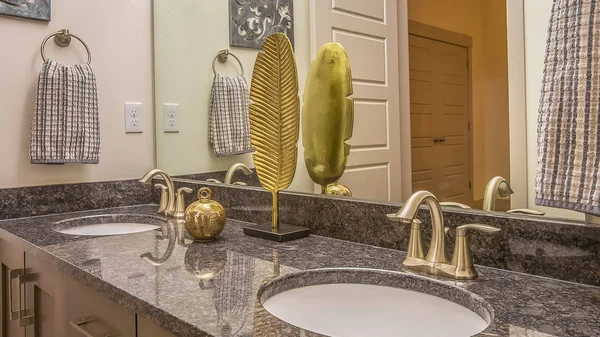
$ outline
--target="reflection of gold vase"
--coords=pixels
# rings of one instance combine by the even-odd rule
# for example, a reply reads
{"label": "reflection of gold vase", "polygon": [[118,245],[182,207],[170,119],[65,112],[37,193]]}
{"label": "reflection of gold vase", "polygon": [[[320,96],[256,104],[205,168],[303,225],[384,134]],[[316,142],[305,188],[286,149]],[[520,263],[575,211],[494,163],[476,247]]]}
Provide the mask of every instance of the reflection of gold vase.
{"label": "reflection of gold vase", "polygon": [[350,146],[347,142],[352,136],[354,121],[354,110],[353,99],[349,98],[353,91],[350,63],[346,51],[339,43],[329,43],[322,46],[311,66],[304,90],[302,121],[303,142],[305,162],[309,175],[314,182],[322,186],[322,192],[325,194],[328,185],[336,183],[342,176],[346,167]]}
{"label": "reflection of gold vase", "polygon": [[186,270],[197,277],[200,281],[200,287],[204,289],[213,287],[214,278],[215,278],[222,273],[227,262],[227,252],[211,245],[207,245],[194,242],[195,243],[190,244],[185,252],[184,263]]}

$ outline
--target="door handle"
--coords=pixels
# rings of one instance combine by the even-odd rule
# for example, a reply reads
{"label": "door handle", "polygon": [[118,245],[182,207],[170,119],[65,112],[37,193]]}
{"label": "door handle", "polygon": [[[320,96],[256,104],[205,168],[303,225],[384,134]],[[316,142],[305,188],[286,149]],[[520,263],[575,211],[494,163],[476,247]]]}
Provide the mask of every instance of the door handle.
{"label": "door handle", "polygon": [[445,137],[441,137],[440,140],[440,142],[445,142]]}
{"label": "door handle", "polygon": [[440,142],[440,138],[438,137],[434,137],[436,138],[433,138],[434,143],[436,143]]}
{"label": "door handle", "polygon": [[[84,317],[75,322],[71,321],[69,322],[71,327],[72,327],[83,336],[88,337],[97,337],[95,336],[94,336],[83,328],[82,326],[89,323],[96,321],[96,319],[91,317]],[[112,337],[114,336],[110,333],[106,333],[101,336],[104,337]]]}

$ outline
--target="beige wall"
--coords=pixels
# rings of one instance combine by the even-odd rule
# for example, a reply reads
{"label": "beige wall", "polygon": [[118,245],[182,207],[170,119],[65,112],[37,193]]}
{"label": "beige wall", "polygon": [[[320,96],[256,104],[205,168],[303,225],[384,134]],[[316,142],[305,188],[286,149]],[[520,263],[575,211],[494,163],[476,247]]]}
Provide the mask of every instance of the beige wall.
{"label": "beige wall", "polygon": [[[0,114],[2,121],[0,128],[2,155],[0,162],[0,188],[86,181],[100,181],[140,177],[147,170],[154,166],[154,128],[152,114],[152,92],[151,3],[145,0],[106,0],[98,1],[61,0],[52,2],[52,21],[48,23],[0,16],[0,44],[2,48],[0,55]],[[93,53],[92,65],[97,74],[101,128],[101,159],[98,165],[69,164],[65,165],[33,165],[29,163],[28,153],[31,121],[34,108],[35,85],[42,62],[39,52],[40,43],[47,34],[66,27],[87,42]],[[123,104],[126,100],[144,102],[146,120],[143,134],[124,134]],[[47,45],[46,55],[59,62],[70,63],[85,61],[85,51],[75,42],[72,47],[61,50],[51,41]]]}
{"label": "beige wall", "polygon": [[538,209],[546,212],[549,216],[570,218],[583,220],[585,216],[581,213],[562,209],[537,206],[535,204],[535,183],[537,163],[537,122],[542,80],[543,75],[546,43],[548,24],[551,13],[552,1],[524,1],[524,18],[525,50],[527,130],[527,175],[528,197],[528,207]]}
{"label": "beige wall", "polygon": [[472,81],[473,139],[473,163],[474,173],[473,189],[475,199],[481,199],[488,180],[497,175],[510,179],[508,128],[508,90],[505,0],[455,0],[451,1],[429,0],[408,0],[408,19],[472,37],[473,44],[471,58]]}
{"label": "beige wall", "polygon": [[[246,78],[250,84],[253,67],[258,50],[233,47],[229,47],[228,2],[223,0],[216,1],[180,0],[176,1],[154,0],[155,56],[155,73],[156,135],[157,165],[172,174],[189,174],[225,170],[238,161],[253,167],[251,154],[225,157],[216,157],[208,141],[208,119],[209,101],[213,77],[211,65],[214,57],[219,50],[229,48],[243,63]],[[310,47],[310,13],[308,0],[295,0],[294,5],[295,35],[295,45],[301,98],[311,60]],[[179,133],[163,133],[162,103],[180,103]],[[290,189],[298,191],[312,192],[313,185],[306,171],[303,156],[303,150],[300,142],[298,164],[294,181]],[[234,77],[239,74],[236,61],[232,58],[224,65],[217,63],[217,72]]]}

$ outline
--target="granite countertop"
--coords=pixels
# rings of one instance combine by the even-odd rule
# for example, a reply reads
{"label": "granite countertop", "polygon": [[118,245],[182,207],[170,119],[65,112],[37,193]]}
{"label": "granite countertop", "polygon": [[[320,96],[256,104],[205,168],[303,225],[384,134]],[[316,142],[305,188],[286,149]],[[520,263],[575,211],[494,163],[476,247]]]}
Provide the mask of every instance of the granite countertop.
{"label": "granite countertop", "polygon": [[[372,268],[402,272],[403,252],[316,236],[286,243],[275,243],[243,235],[242,228],[245,222],[229,220],[219,240],[211,243],[196,243],[189,239],[182,223],[172,220],[164,224],[161,230],[120,236],[86,237],[65,235],[52,230],[55,222],[69,218],[102,214],[133,214],[156,215],[156,205],[144,205],[74,213],[0,221],[0,237],[53,266],[123,306],[149,319],[158,325],[180,336],[260,336],[260,315],[256,315],[256,294],[262,282],[299,270],[333,267]],[[495,313],[494,322],[479,336],[600,336],[600,288],[513,272],[479,266],[479,279],[471,282],[443,281],[478,294],[492,305]]]}

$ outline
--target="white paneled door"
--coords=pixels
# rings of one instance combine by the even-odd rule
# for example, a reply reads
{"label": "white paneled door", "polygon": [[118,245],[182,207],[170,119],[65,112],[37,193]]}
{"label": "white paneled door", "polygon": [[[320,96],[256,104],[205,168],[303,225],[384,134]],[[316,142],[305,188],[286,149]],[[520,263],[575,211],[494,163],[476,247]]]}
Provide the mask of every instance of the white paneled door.
{"label": "white paneled door", "polygon": [[401,201],[400,134],[398,63],[397,0],[311,0],[311,17],[312,51],[313,57],[322,45],[329,42],[336,42],[342,44],[348,53],[352,68],[355,109],[355,122],[350,154],[346,171],[340,182],[348,186],[356,198]]}

